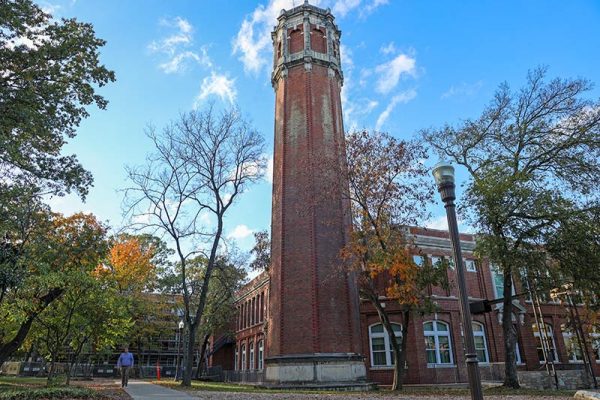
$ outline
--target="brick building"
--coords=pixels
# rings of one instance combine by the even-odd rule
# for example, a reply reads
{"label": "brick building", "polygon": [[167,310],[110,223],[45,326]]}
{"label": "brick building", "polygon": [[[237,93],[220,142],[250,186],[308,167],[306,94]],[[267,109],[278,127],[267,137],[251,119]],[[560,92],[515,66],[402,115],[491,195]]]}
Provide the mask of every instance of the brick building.
{"label": "brick building", "polygon": [[[211,364],[233,372],[226,374],[229,380],[260,381],[276,386],[311,385],[341,387],[375,382],[384,384],[391,383],[392,372],[390,339],[380,323],[375,310],[369,303],[360,301],[355,279],[349,274],[340,273],[340,251],[348,241],[350,225],[349,204],[345,193],[348,189],[341,101],[342,74],[340,52],[341,34],[330,11],[311,6],[306,0],[302,5],[282,11],[272,34],[274,52],[272,82],[275,93],[274,164],[271,237],[272,263],[268,273],[263,273],[247,284],[238,295],[235,343],[227,343],[226,338],[216,338],[211,353]],[[454,383],[467,381],[456,283],[449,292],[435,286],[428,290],[439,306],[439,313],[422,317],[414,316],[409,325],[406,383]],[[580,369],[581,356],[569,331],[562,328],[566,321],[566,310],[559,304],[547,303],[540,306],[546,334],[540,335],[531,304],[524,297],[514,301],[516,310],[513,319],[518,331],[518,369],[525,371],[546,370],[541,343],[548,342],[557,369]],[[474,316],[475,338],[483,379],[501,379],[504,359],[502,331],[500,323],[501,305],[496,305],[492,312]],[[475,260],[472,252],[475,245],[474,236],[462,235],[469,296],[474,300],[503,298],[501,276],[485,261]],[[450,257],[451,247],[447,232],[410,227],[407,233],[416,243],[415,263],[436,262]],[[381,299],[400,335],[402,321],[394,299]],[[597,347],[589,353],[596,373],[600,374],[600,355]],[[455,272],[451,267],[447,273],[451,283],[457,281]],[[595,343],[600,345],[600,337],[594,336]]]}
{"label": "brick building", "polygon": [[[458,383],[467,381],[455,270],[450,266],[447,271],[451,287],[448,292],[436,286],[429,289],[440,310],[432,315],[411,318],[408,336],[406,383],[412,384],[446,383]],[[264,361],[266,344],[265,329],[269,329],[267,320],[270,283],[268,272],[263,272],[245,286],[238,294],[237,306],[238,314],[235,326],[235,340],[227,351],[230,357],[225,359],[218,354],[210,363],[238,372],[229,375],[232,380],[253,382],[263,381]],[[564,304],[550,300],[540,304],[550,349],[549,359],[553,360],[558,377],[568,385],[570,380],[582,379],[583,360],[580,348],[573,333],[566,326],[568,311]],[[522,382],[532,379],[541,380],[548,386],[554,385],[553,379],[547,374],[541,340],[529,295],[520,282],[515,282],[514,293],[526,293],[514,301],[516,312],[514,319],[518,334],[517,364]],[[389,338],[379,321],[377,313],[369,302],[360,302],[360,352],[364,357],[368,381],[380,384],[391,384],[393,368]],[[475,340],[482,380],[501,380],[505,361],[501,320],[502,306],[494,305],[492,312],[473,316]],[[478,260],[473,254],[475,239],[474,235],[461,234],[461,240],[469,296],[472,301],[503,297],[502,276],[485,260]],[[407,230],[415,242],[414,261],[418,264],[426,262],[435,263],[451,259],[452,250],[448,232],[414,227]],[[587,338],[588,352],[596,375],[600,376],[600,334],[591,333]],[[383,298],[382,302],[400,334],[402,321],[397,302]]]}

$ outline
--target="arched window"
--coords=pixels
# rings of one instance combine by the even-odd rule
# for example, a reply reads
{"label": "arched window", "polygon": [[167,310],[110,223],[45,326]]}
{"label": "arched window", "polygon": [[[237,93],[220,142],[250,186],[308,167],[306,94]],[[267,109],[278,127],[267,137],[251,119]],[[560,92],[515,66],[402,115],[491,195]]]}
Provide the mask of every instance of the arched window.
{"label": "arched window", "polygon": [[572,328],[565,325],[566,324],[561,324],[561,329],[565,346],[568,356],[568,361],[571,363],[576,363],[583,362],[583,355],[576,336],[574,334]]}
{"label": "arched window", "polygon": [[[389,335],[382,324],[377,324],[370,326],[369,330],[371,359],[371,365],[374,367],[390,367],[394,365],[394,357]],[[400,345],[402,338],[402,325],[391,323],[396,341]]]}
{"label": "arched window", "polygon": [[263,369],[264,357],[264,341],[262,340],[260,340],[257,345],[258,349],[258,369],[261,370]]}
{"label": "arched window", "polygon": [[[545,323],[544,324],[546,335],[540,335],[540,331],[536,323],[532,324],[532,328],[536,342],[537,352],[538,350],[538,356],[540,363],[544,363],[546,359],[544,355],[544,348],[548,354],[549,354],[550,362],[557,362],[558,358],[553,332],[552,325]],[[542,341],[544,341],[544,347],[542,346]]]}
{"label": "arched window", "polygon": [[489,363],[489,356],[487,348],[487,343],[485,333],[485,329],[483,324],[477,322],[473,322],[472,326],[475,346],[478,362],[483,363]]}
{"label": "arched window", "polygon": [[254,343],[252,342],[250,342],[249,347],[249,369],[251,370],[255,369],[254,358]]}
{"label": "arched window", "polygon": [[239,360],[239,350],[237,344],[234,351],[234,370],[238,370],[239,368],[239,364],[238,366]]}
{"label": "arched window", "polygon": [[246,346],[243,344],[241,347],[241,370],[245,370],[247,365],[246,364]]}
{"label": "arched window", "polygon": [[426,356],[428,364],[453,364],[453,356],[451,348],[449,325],[443,322],[435,320],[426,322],[423,325],[426,350]]}

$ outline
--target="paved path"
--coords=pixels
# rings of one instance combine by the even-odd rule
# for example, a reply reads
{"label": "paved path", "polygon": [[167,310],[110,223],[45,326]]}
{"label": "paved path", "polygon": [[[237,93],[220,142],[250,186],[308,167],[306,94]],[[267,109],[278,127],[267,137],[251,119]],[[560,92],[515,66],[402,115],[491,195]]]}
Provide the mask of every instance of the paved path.
{"label": "paved path", "polygon": [[190,396],[185,393],[143,381],[130,381],[127,387],[123,389],[135,400],[151,400],[158,399],[181,400],[197,399],[197,397]]}

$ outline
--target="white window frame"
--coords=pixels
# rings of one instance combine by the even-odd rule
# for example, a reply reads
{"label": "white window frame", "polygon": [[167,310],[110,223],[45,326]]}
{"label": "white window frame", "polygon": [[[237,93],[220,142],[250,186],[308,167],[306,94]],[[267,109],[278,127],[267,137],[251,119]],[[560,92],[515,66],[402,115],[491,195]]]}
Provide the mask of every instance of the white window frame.
{"label": "white window frame", "polygon": [[[559,363],[559,359],[555,340],[554,336],[553,327],[551,324],[544,322],[544,326],[547,332],[547,336],[551,338],[553,349],[554,360],[549,362]],[[539,328],[536,323],[532,324],[532,329],[536,343],[536,353],[539,349],[543,349],[543,347],[538,347],[537,344],[539,339],[540,346],[542,346],[542,339]],[[544,364],[546,360],[539,360],[539,364]],[[535,325],[537,328],[533,329]],[[538,353],[538,360],[539,358],[539,351]]]}
{"label": "white window frame", "polygon": [[246,348],[245,344],[242,344],[241,347],[241,371],[246,370]]}
{"label": "white window frame", "polygon": [[515,352],[516,364],[520,365],[524,364],[521,357],[520,348],[518,340],[517,340],[515,344]]}
{"label": "white window frame", "polygon": [[[490,270],[495,298],[498,299],[504,297],[504,296],[503,292],[501,297],[498,292],[498,288],[496,282],[496,276],[500,277],[502,281],[502,289],[504,286],[504,279],[503,274],[499,267],[495,265],[490,263],[489,266],[490,266]],[[516,294],[515,289],[514,282],[512,282],[511,289],[511,295],[515,295]]]}
{"label": "white window frame", "polygon": [[[563,340],[569,363],[583,363],[583,353],[582,353],[578,343],[577,338],[573,331],[563,324],[561,324],[561,329]],[[572,353],[571,346],[575,346]],[[579,357],[576,356],[579,354]]]}
{"label": "white window frame", "polygon": [[260,339],[262,340],[259,340],[257,345],[258,351],[258,369],[261,370],[264,368],[264,340]]}
{"label": "white window frame", "polygon": [[443,257],[441,256],[430,256],[431,264],[432,267],[436,267],[436,264],[439,262],[441,266],[441,264],[443,261]]}
{"label": "white window frame", "polygon": [[466,271],[471,272],[477,272],[477,270],[475,260],[469,259],[464,259],[465,269]]}
{"label": "white window frame", "polygon": [[239,348],[236,344],[235,348],[234,357],[234,370],[238,370],[239,368]]}
{"label": "white window frame", "polygon": [[[428,363],[428,365],[444,365],[442,366],[450,365],[454,365],[454,361],[452,347],[452,341],[450,329],[450,325],[448,323],[438,320],[431,320],[423,322],[423,329],[424,337],[433,336],[434,338],[434,348],[436,359],[435,363]],[[439,339],[440,336],[448,337],[449,362],[441,362],[440,346]],[[425,324],[432,323],[433,329],[432,331],[425,330]],[[447,331],[438,330],[438,324],[442,324],[447,327]],[[427,359],[427,346],[426,349],[426,361]]]}
{"label": "white window frame", "polygon": [[255,368],[254,361],[255,355],[254,342],[250,342],[249,347],[249,370],[254,370]]}
{"label": "white window frame", "polygon": [[[376,323],[369,326],[369,343],[371,366],[373,368],[394,368],[392,349],[390,341],[390,337],[388,333],[382,323]],[[372,340],[375,338],[384,338],[384,348],[386,359],[385,365],[374,365],[374,359],[373,344]],[[402,338],[402,324],[392,323],[392,327],[397,326],[399,330],[394,332],[395,337],[400,339],[401,342]],[[377,326],[381,326],[384,332],[372,332],[372,329]]]}
{"label": "white window frame", "polygon": [[[473,336],[476,337],[482,337],[483,339],[483,344],[484,348],[482,349],[475,348],[476,351],[480,351],[483,350],[485,355],[485,361],[482,361],[478,360],[479,364],[489,364],[490,360],[489,358],[488,345],[485,332],[485,325],[479,322],[475,321],[472,322],[473,332]],[[481,330],[476,330],[476,326],[482,327],[481,328]]]}
{"label": "white window frame", "polygon": [[591,340],[591,344],[592,350],[595,355],[595,361],[600,364],[600,333],[597,332],[595,328],[594,329],[589,335]]}

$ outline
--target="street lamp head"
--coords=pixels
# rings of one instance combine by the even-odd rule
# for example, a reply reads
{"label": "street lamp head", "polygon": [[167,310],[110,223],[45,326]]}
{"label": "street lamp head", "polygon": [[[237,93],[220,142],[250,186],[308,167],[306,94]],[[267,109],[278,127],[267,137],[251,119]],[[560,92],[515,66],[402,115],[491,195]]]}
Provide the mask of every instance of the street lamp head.
{"label": "street lamp head", "polygon": [[450,163],[443,161],[435,165],[433,169],[432,173],[436,182],[437,187],[440,194],[444,203],[452,202],[455,198],[454,168]]}
{"label": "street lamp head", "polygon": [[184,321],[182,320],[180,320],[178,326],[180,330],[184,328]]}
{"label": "street lamp head", "polygon": [[454,167],[450,163],[445,161],[442,161],[434,166],[432,173],[436,182],[437,186],[439,187],[445,184],[454,184]]}

